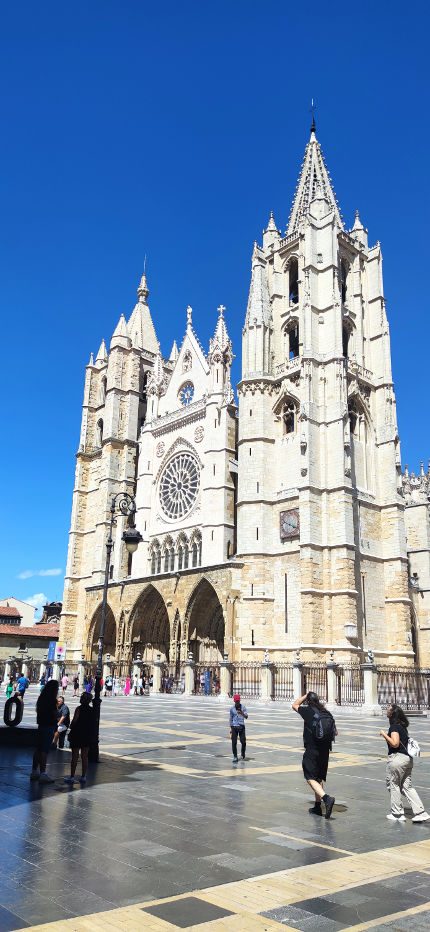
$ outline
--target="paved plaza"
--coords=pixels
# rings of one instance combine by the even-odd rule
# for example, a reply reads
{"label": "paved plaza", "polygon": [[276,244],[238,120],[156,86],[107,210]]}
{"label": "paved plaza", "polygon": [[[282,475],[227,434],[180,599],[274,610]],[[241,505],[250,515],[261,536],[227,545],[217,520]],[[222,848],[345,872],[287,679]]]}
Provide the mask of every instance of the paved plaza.
{"label": "paved plaza", "polygon": [[[215,699],[164,696],[105,699],[102,706],[102,762],[91,769],[87,787],[65,787],[62,777],[69,772],[70,751],[52,753],[48,767],[57,782],[44,787],[29,782],[31,751],[1,749],[0,817],[0,932],[28,927],[57,930],[167,930],[195,928],[205,930],[339,930],[343,929],[420,930],[430,927],[430,825],[407,822],[391,824],[385,817],[389,809],[384,777],[385,744],[378,734],[385,720],[342,711],[338,718],[339,735],[329,769],[329,787],[338,800],[331,821],[308,814],[311,796],[301,774],[302,722],[286,703],[263,704],[249,700],[247,763],[233,766],[229,741],[228,704]],[[410,731],[422,745],[422,757],[415,764],[413,780],[426,806],[430,807],[430,745],[427,718],[413,718]],[[34,687],[25,708],[25,723],[34,722]]]}

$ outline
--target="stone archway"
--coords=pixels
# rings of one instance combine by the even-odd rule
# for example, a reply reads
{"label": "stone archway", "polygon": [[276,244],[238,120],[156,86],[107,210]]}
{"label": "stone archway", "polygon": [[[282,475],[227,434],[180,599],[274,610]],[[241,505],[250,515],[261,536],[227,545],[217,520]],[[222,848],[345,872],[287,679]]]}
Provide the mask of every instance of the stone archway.
{"label": "stone archway", "polygon": [[131,635],[130,640],[133,659],[139,652],[143,661],[150,663],[157,659],[157,654],[161,654],[161,661],[169,661],[170,637],[170,627],[167,609],[164,601],[158,590],[150,583],[137,600],[130,616],[130,629]]}
{"label": "stone archway", "polygon": [[192,653],[195,662],[210,664],[218,663],[223,658],[225,627],[223,610],[215,589],[207,579],[202,578],[190,598],[186,615],[187,620],[188,640],[189,649]]}
{"label": "stone archway", "polygon": [[[109,654],[114,658],[116,654],[117,634],[117,629],[115,617],[113,611],[107,604],[104,636],[103,655]],[[93,662],[97,662],[98,652],[98,642],[100,635],[102,606],[99,605],[94,614],[90,625],[87,644],[87,658]]]}

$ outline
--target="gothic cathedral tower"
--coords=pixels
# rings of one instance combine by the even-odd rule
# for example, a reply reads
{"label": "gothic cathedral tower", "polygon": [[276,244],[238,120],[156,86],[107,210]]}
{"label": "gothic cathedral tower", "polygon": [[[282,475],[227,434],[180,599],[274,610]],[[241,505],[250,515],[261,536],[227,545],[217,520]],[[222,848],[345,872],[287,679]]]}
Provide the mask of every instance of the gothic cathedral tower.
{"label": "gothic cathedral tower", "polygon": [[272,214],[261,245],[254,244],[250,292],[243,334],[242,379],[239,385],[239,417],[237,559],[242,561],[242,598],[237,608],[238,636],[242,658],[258,656],[251,652],[268,647],[285,651],[300,648],[315,657],[335,648],[352,657],[371,647],[380,662],[412,662],[407,561],[396,408],[391,369],[390,339],[383,292],[381,249],[379,243],[371,247],[357,211],[352,230],[346,231],[313,123],[285,236],[280,235]]}

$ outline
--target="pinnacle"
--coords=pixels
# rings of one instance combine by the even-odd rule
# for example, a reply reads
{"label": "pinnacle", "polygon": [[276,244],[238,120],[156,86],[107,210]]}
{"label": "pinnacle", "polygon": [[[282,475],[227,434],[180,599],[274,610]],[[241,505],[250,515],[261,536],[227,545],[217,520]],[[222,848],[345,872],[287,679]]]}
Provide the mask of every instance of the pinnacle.
{"label": "pinnacle", "polygon": [[149,290],[147,285],[147,281],[146,274],[143,272],[137,292],[139,299],[140,303],[147,303],[147,299],[149,295]]}
{"label": "pinnacle", "polygon": [[103,338],[96,357],[96,362],[103,363],[107,362],[107,352],[105,342]]}
{"label": "pinnacle", "polygon": [[176,362],[177,359],[179,354],[177,345],[176,340],[174,340],[170,354],[169,359],[172,362]]}
{"label": "pinnacle", "polygon": [[310,139],[306,147],[303,161],[290,215],[287,234],[290,235],[298,232],[300,222],[308,213],[310,205],[315,197],[324,198],[334,212],[339,226],[343,230],[343,225],[336,197],[320,145],[316,138],[313,120]]}

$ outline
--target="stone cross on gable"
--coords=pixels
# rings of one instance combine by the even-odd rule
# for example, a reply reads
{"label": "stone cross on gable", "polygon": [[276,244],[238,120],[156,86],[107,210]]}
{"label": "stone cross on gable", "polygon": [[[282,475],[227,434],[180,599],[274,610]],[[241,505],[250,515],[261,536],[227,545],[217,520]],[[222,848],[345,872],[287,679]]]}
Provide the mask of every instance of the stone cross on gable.
{"label": "stone cross on gable", "polygon": [[221,304],[217,309],[221,317],[223,316],[226,309],[226,307],[225,306]]}

